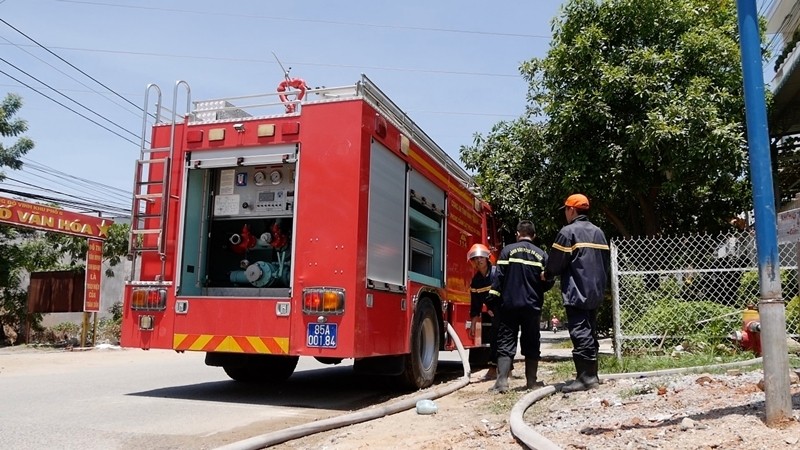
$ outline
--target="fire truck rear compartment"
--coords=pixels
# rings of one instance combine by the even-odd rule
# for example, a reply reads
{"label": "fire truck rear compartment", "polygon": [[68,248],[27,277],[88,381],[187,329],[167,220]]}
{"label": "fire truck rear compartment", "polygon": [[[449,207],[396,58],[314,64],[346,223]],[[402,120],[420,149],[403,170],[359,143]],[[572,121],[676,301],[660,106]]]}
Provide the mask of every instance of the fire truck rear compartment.
{"label": "fire truck rear compartment", "polygon": [[230,297],[289,297],[292,266],[294,219],[295,163],[276,163],[202,169],[203,164],[187,170],[186,198],[195,200],[187,203],[183,231],[180,295]]}

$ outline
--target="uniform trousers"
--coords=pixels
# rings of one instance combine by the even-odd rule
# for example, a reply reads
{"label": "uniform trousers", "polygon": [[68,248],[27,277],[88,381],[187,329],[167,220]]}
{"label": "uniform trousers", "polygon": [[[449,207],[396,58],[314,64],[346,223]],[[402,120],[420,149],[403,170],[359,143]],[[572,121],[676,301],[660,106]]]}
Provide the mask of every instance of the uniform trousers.
{"label": "uniform trousers", "polygon": [[505,309],[501,307],[499,311],[498,329],[497,342],[497,357],[509,357],[513,359],[516,355],[518,335],[521,346],[521,353],[527,358],[540,359],[540,331],[539,324],[541,316],[541,310],[536,310],[532,308],[525,308]]}
{"label": "uniform trousers", "polygon": [[573,355],[584,360],[596,360],[598,355],[599,347],[599,342],[597,336],[597,310],[587,310],[565,305],[567,317],[567,325],[569,333],[573,346]]}

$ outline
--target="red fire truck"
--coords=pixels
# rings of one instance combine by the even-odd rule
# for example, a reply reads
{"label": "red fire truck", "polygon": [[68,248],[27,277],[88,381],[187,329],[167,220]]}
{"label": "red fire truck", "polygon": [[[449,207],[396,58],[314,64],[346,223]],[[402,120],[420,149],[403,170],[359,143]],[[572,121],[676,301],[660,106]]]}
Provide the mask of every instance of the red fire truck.
{"label": "red fire truck", "polygon": [[[365,76],[352,86],[309,88],[301,78],[286,78],[274,93],[192,102],[188,83],[175,83],[171,112],[162,107],[161,89],[151,84],[146,89],[141,157],[136,164],[129,258],[133,268],[125,289],[122,346],[206,352],[205,364],[220,367],[235,381],[283,381],[292,374],[301,355],[333,364],[352,357],[355,370],[394,375],[415,389],[432,384],[441,351],[456,348],[445,327],[452,324],[464,346],[483,356],[487,343],[469,337],[469,284],[473,271],[465,256],[473,243],[488,243],[491,248],[500,247],[490,209],[473,191],[469,175]],[[178,114],[178,98],[186,96],[186,114]]]}

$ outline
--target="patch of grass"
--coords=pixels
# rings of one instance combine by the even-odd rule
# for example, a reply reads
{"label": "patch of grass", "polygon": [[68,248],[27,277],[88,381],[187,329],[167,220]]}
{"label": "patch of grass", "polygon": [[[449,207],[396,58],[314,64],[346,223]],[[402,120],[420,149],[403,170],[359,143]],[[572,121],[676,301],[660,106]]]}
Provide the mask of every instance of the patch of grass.
{"label": "patch of grass", "polygon": [[624,389],[619,392],[619,396],[623,399],[629,399],[629,398],[654,392],[660,387],[655,384],[646,384],[641,386],[636,386],[629,389]]}
{"label": "patch of grass", "polygon": [[513,389],[503,394],[493,394],[492,400],[487,407],[492,414],[508,415],[513,407],[526,392],[527,391],[518,391]]}
{"label": "patch of grass", "polygon": [[567,339],[566,340],[562,340],[556,343],[551,345],[551,348],[562,349],[572,349],[573,347],[571,340]]}
{"label": "patch of grass", "polygon": [[[653,355],[627,356],[623,357],[621,365],[614,355],[600,355],[599,362],[599,374],[642,372],[646,372],[679,368],[709,366],[752,359],[754,355],[750,352],[738,352],[726,355],[721,355],[711,352],[694,354],[686,353],[676,357],[666,355],[660,356]],[[547,366],[553,371],[553,378],[563,380],[574,378],[575,374],[575,369],[573,361],[560,361]],[[796,367],[800,366],[800,358],[790,358],[790,366]]]}
{"label": "patch of grass", "polygon": [[574,364],[572,360],[568,360],[564,361],[560,361],[554,362],[550,368],[553,371],[552,376],[553,380],[564,381],[568,379],[574,379],[575,375],[575,368]]}
{"label": "patch of grass", "polygon": [[665,355],[660,356],[652,355],[644,355],[635,357],[629,356],[623,358],[621,364],[614,356],[603,356],[600,360],[600,373],[619,373],[642,372],[691,367],[708,366],[752,359],[754,355],[750,352],[737,352],[725,355],[709,352],[707,353],[684,353],[676,357]]}

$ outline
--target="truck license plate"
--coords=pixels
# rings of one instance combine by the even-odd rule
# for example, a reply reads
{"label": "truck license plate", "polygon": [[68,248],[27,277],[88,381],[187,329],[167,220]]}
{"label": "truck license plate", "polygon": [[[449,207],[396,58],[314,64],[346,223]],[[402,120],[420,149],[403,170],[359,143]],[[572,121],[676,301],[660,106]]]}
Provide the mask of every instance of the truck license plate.
{"label": "truck license plate", "polygon": [[307,331],[307,347],[326,348],[337,348],[337,324],[333,323],[309,323]]}

